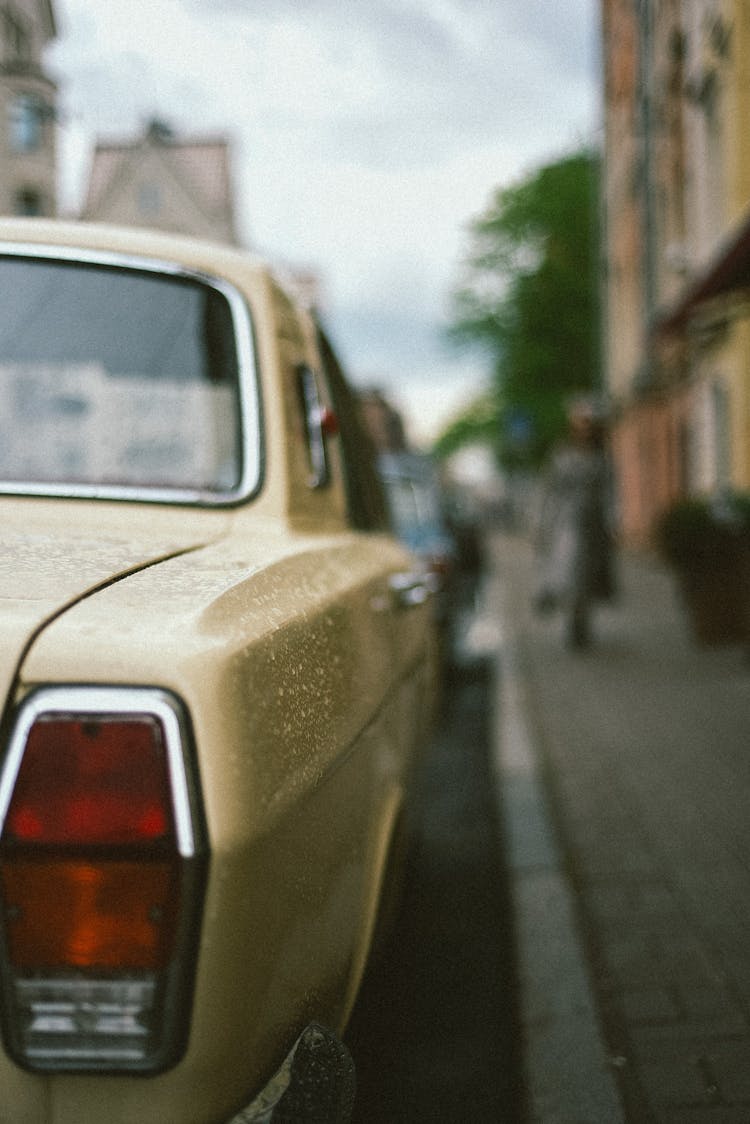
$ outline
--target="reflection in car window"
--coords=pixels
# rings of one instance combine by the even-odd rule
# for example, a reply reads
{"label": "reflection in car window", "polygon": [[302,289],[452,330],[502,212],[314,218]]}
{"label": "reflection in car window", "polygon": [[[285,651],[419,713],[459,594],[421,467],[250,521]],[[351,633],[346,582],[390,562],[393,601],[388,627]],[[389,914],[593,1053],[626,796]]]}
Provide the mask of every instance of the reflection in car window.
{"label": "reflection in car window", "polygon": [[410,527],[416,525],[428,529],[436,535],[441,533],[442,517],[436,495],[429,487],[420,482],[406,478],[397,478],[387,481],[387,492],[394,524],[399,534],[405,535]]}
{"label": "reflection in car window", "polygon": [[413,482],[407,479],[396,478],[388,481],[387,486],[387,492],[394,528],[397,534],[403,538],[408,534],[411,528],[420,524],[421,520],[417,496]]}
{"label": "reflection in car window", "polygon": [[227,492],[237,486],[242,475],[237,353],[231,308],[224,293],[198,279],[106,265],[6,256],[0,260],[0,483],[171,489]]}

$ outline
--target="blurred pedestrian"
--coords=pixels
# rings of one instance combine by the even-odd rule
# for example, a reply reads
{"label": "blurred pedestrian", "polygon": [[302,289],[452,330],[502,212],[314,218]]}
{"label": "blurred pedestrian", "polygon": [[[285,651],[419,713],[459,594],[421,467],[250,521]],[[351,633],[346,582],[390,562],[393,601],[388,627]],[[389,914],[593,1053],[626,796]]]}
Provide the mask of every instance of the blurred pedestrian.
{"label": "blurred pedestrian", "polygon": [[574,399],[568,410],[567,437],[553,452],[546,470],[536,546],[539,571],[536,599],[539,612],[563,611],[567,644],[574,648],[585,648],[591,643],[591,615],[594,602],[614,597],[611,513],[611,475],[606,447],[607,429],[605,413],[593,398]]}

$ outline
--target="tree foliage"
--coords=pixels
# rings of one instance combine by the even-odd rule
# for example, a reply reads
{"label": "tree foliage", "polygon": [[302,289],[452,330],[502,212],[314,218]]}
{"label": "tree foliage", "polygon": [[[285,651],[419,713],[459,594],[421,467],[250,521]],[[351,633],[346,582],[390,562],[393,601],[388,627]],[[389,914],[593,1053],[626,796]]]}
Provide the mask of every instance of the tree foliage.
{"label": "tree foliage", "polygon": [[599,290],[598,158],[584,150],[541,168],[516,185],[498,190],[487,210],[469,225],[470,244],[463,281],[454,292],[450,335],[458,344],[484,348],[491,366],[497,423],[494,440],[503,463],[537,463],[560,433],[564,420],[564,401],[574,392],[596,389],[599,384],[600,338]]}
{"label": "tree foliage", "polygon": [[499,426],[498,406],[496,396],[488,393],[475,400],[470,406],[445,427],[435,443],[433,451],[438,458],[445,458],[466,445],[477,442],[489,445],[494,445]]}

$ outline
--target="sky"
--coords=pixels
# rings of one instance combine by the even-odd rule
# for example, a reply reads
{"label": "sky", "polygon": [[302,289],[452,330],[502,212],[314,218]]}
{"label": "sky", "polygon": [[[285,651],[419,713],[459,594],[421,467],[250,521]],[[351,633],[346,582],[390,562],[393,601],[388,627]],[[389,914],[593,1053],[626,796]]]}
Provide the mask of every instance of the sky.
{"label": "sky", "polygon": [[127,0],[53,0],[59,32],[47,61],[60,86],[61,206],[70,212],[81,205],[95,141],[135,139],[149,119],[158,115],[182,135],[225,134],[231,138],[238,227],[243,243],[272,260],[315,271],[321,279],[324,319],[353,384],[381,387],[404,413],[412,438],[425,444],[487,383],[480,355],[454,351],[444,340],[452,290],[469,246],[468,224],[487,207],[495,192],[584,143],[597,143],[600,123],[597,0]]}

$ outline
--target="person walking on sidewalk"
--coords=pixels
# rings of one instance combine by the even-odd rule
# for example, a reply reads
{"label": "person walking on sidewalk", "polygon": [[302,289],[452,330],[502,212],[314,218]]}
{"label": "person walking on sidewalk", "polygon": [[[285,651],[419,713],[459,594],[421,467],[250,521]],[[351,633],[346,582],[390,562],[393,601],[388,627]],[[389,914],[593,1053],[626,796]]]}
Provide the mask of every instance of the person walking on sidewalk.
{"label": "person walking on sidewalk", "polygon": [[536,546],[539,577],[535,604],[540,612],[563,610],[567,644],[574,648],[585,648],[591,643],[591,612],[594,601],[613,598],[614,592],[611,520],[611,473],[606,448],[607,427],[604,412],[592,398],[576,398],[568,408],[568,436],[553,452],[546,471]]}

